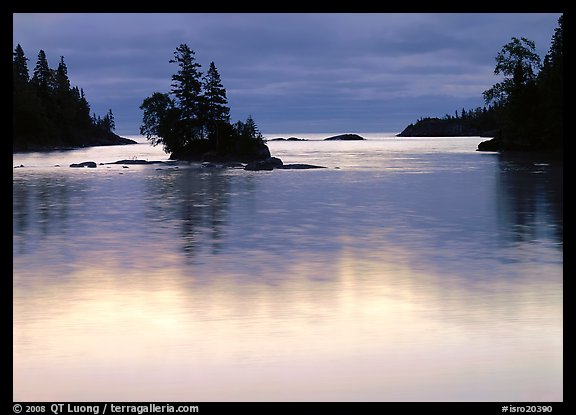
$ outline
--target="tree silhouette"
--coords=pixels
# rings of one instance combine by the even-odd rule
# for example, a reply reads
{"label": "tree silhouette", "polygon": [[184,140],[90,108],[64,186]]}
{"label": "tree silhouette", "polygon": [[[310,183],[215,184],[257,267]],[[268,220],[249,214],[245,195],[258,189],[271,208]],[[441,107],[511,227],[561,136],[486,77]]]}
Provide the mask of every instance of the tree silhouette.
{"label": "tree silhouette", "polygon": [[200,70],[201,65],[196,62],[194,52],[185,44],[180,44],[176,49],[170,63],[178,63],[178,71],[172,75],[171,94],[156,92],[144,99],[139,108],[144,112],[140,132],[154,145],[163,145],[164,151],[169,152],[172,159],[202,159],[203,155],[210,153],[212,157],[230,160],[254,160],[269,157],[269,151],[251,116],[247,122],[252,132],[248,133],[243,122],[241,128],[230,124],[230,110],[226,92],[215,64],[211,62],[208,70],[203,77]]}
{"label": "tree silhouette", "polygon": [[27,65],[28,58],[26,58],[23,50],[20,44],[18,44],[15,49],[13,53],[13,72],[14,80],[21,84],[26,84],[29,80],[29,73]]}
{"label": "tree silhouette", "polygon": [[52,72],[49,67],[46,56],[44,50],[39,50],[38,57],[31,81],[36,88],[39,93],[47,97],[51,85],[52,77]]}
{"label": "tree silhouette", "polygon": [[195,61],[195,52],[189,48],[187,44],[180,44],[174,53],[174,58],[169,61],[171,63],[176,63],[179,67],[178,71],[172,75],[172,88],[171,92],[175,97],[178,104],[180,118],[179,122],[181,131],[183,135],[183,146],[189,145],[193,140],[204,137],[202,126],[202,110],[203,98],[201,94],[202,88],[201,73],[198,69],[202,66]]}
{"label": "tree silhouette", "polygon": [[502,50],[496,56],[496,65],[494,71],[495,75],[504,75],[505,79],[501,82],[496,84],[491,88],[483,93],[487,105],[494,101],[501,104],[506,103],[510,96],[522,89],[530,83],[534,82],[538,71],[540,67],[540,58],[535,52],[535,43],[523,37],[520,38],[512,37],[512,41],[503,46]]}
{"label": "tree silhouette", "polygon": [[41,149],[65,146],[77,146],[105,144],[124,144],[131,142],[114,134],[115,124],[111,109],[103,119],[99,117],[90,117],[90,107],[83,90],[76,86],[71,87],[67,66],[62,55],[56,70],[50,69],[44,50],[39,51],[36,65],[31,79],[27,67],[27,59],[19,43],[13,53],[13,146],[14,150]]}

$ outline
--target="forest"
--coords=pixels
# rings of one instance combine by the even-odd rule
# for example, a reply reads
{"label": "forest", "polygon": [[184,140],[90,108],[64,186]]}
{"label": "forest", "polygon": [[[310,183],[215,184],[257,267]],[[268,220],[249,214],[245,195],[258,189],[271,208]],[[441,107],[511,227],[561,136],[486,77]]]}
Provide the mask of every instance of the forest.
{"label": "forest", "polygon": [[421,118],[415,124],[411,124],[398,136],[462,136],[473,135],[490,136],[495,138],[479,144],[478,150],[491,150],[563,151],[563,16],[559,17],[557,27],[554,32],[549,50],[542,61],[535,51],[535,43],[523,37],[514,37],[497,53],[494,74],[503,77],[502,81],[497,83],[483,93],[485,107],[467,111],[463,108],[460,114],[456,111],[455,116],[446,115],[442,118]]}
{"label": "forest", "polygon": [[30,151],[102,145],[131,144],[136,142],[114,134],[115,126],[114,116],[111,109],[102,117],[90,113],[90,106],[82,88],[71,86],[66,63],[62,55],[56,69],[50,68],[44,50],[39,51],[36,64],[31,77],[27,65],[28,59],[19,43],[13,53],[13,151]]}

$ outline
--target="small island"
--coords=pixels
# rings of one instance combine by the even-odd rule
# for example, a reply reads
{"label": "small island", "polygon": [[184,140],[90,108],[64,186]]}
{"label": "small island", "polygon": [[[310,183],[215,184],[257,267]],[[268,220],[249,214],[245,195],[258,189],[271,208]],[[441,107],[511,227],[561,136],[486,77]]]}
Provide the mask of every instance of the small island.
{"label": "small island", "polygon": [[290,142],[299,141],[309,141],[306,139],[296,137],[282,138],[284,137],[279,137],[277,138],[270,139],[267,141],[292,141]]}
{"label": "small island", "polygon": [[37,62],[31,78],[29,74],[26,55],[19,43],[14,51],[13,66],[13,152],[28,151],[40,151],[70,149],[93,146],[136,144],[136,141],[114,134],[115,126],[114,116],[111,109],[104,117],[90,115],[90,106],[82,88],[70,85],[67,68],[63,55],[56,69],[50,69],[44,50],[39,50]]}
{"label": "small island", "polygon": [[324,139],[324,141],[348,141],[365,140],[365,138],[357,134],[342,134],[330,137]]}
{"label": "small island", "polygon": [[262,135],[250,114],[245,121],[230,122],[230,110],[226,90],[222,84],[219,72],[214,62],[210,63],[208,70],[204,74],[200,71],[201,65],[196,61],[195,53],[185,42],[177,47],[170,62],[178,66],[177,72],[172,75],[172,90],[168,93],[155,92],[143,100],[140,109],[144,112],[140,132],[154,145],[162,145],[171,160],[231,163],[236,162],[247,163],[270,159],[271,155]]}

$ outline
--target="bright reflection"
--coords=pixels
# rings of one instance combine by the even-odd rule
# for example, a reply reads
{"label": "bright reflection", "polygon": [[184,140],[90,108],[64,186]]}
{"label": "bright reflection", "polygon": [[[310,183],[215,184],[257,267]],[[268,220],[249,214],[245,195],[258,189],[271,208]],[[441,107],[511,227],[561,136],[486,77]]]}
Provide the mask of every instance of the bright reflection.
{"label": "bright reflection", "polygon": [[[90,400],[96,395],[103,400],[235,400],[515,400],[561,400],[562,337],[561,286],[539,282],[538,276],[547,273],[545,265],[537,270],[520,270],[530,277],[519,287],[504,280],[497,284],[469,283],[462,276],[429,274],[410,268],[402,252],[373,252],[368,256],[344,251],[330,261],[306,254],[281,268],[275,267],[278,258],[264,255],[253,259],[263,264],[265,274],[280,273],[271,284],[250,280],[250,275],[214,274],[206,284],[174,268],[143,274],[112,267],[85,269],[70,276],[65,283],[31,295],[23,290],[15,290],[14,371],[15,400]],[[224,258],[231,263],[240,258]]]}

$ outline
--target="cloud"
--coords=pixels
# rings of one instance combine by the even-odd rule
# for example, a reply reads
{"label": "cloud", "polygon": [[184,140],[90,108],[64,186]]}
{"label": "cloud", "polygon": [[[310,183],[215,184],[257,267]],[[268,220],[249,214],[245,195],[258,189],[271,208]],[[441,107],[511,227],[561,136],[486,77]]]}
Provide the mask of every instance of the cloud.
{"label": "cloud", "polygon": [[13,43],[21,43],[33,69],[39,48],[45,49],[51,67],[56,65],[60,56],[65,56],[72,84],[83,87],[94,111],[100,115],[112,107],[119,132],[136,135],[141,118],[138,107],[145,97],[156,91],[168,92],[175,65],[168,62],[178,44],[186,43],[195,51],[197,60],[206,68],[211,61],[215,61],[227,90],[233,117],[244,118],[251,113],[260,126],[276,131],[295,123],[327,131],[334,131],[332,124],[381,128],[384,120],[395,131],[421,116],[451,113],[465,105],[482,105],[481,92],[499,80],[493,76],[494,55],[513,36],[523,36],[535,40],[541,55],[546,54],[559,13],[448,14],[308,13],[216,13],[200,14],[140,13],[97,14],[93,13],[45,14],[13,14]]}

